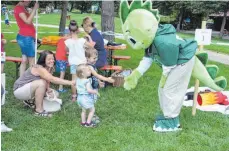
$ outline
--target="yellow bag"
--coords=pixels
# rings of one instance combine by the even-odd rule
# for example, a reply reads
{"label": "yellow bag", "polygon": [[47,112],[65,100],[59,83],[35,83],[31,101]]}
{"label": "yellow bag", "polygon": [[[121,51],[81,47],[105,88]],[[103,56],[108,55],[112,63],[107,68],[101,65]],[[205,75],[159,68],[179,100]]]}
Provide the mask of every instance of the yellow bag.
{"label": "yellow bag", "polygon": [[48,37],[44,37],[43,36],[42,41],[41,43],[47,45],[57,45],[58,42],[61,38],[61,36],[46,36]]}

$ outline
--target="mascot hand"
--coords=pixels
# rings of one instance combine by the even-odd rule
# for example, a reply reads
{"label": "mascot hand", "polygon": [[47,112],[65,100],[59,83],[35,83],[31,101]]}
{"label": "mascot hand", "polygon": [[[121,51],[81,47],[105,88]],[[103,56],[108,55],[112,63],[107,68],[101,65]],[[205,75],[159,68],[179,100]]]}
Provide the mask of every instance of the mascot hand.
{"label": "mascot hand", "polygon": [[159,85],[160,88],[164,88],[164,86],[166,82],[167,78],[167,76],[162,74],[161,79]]}
{"label": "mascot hand", "polygon": [[135,69],[131,74],[132,75],[130,75],[125,78],[124,87],[126,90],[130,90],[136,87],[137,83],[138,83],[138,79],[142,76],[140,72]]}

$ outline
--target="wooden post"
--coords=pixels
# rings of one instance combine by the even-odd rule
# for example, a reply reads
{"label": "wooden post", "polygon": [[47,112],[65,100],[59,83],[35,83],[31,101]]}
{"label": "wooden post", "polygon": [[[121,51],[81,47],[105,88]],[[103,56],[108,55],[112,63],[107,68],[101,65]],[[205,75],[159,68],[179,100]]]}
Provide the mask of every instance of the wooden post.
{"label": "wooden post", "polygon": [[[36,18],[36,27],[35,40],[35,57],[34,60],[36,65],[37,61],[37,46],[38,32],[38,8],[36,11],[36,16],[35,14]],[[36,3],[38,3],[38,0],[36,0]]]}
{"label": "wooden post", "polygon": [[[195,116],[196,112],[197,100],[198,92],[199,84],[199,80],[197,79],[196,78],[195,83],[194,96],[193,100],[192,115]],[[201,29],[206,29],[206,21],[202,21]],[[199,51],[203,51],[204,46],[202,44],[200,45],[199,46]]]}

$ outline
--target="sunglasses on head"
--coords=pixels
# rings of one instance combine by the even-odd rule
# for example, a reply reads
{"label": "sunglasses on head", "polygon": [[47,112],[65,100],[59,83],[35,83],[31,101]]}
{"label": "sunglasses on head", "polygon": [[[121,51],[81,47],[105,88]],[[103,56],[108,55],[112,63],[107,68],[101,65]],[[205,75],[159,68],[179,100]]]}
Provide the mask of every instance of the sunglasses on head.
{"label": "sunglasses on head", "polygon": [[[93,28],[95,24],[95,22],[92,22],[91,25]],[[83,24],[81,24],[81,27],[83,27]]]}

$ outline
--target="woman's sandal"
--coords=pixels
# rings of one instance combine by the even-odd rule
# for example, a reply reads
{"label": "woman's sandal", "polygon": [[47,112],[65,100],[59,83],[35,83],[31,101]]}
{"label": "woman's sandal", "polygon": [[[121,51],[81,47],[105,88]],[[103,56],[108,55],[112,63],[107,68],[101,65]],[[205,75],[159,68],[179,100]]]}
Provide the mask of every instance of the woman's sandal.
{"label": "woman's sandal", "polygon": [[36,116],[47,117],[52,117],[52,114],[48,113],[47,111],[43,110],[44,111],[40,112],[35,111],[34,113]]}
{"label": "woman's sandal", "polygon": [[90,128],[95,128],[97,125],[95,123],[91,122],[92,123],[85,123],[85,125],[83,126]]}
{"label": "woman's sandal", "polygon": [[77,98],[77,95],[72,95],[72,102],[75,102]]}
{"label": "woman's sandal", "polygon": [[35,107],[34,100],[24,100],[23,102],[25,106],[29,106],[27,107],[34,109]]}

